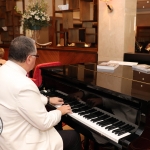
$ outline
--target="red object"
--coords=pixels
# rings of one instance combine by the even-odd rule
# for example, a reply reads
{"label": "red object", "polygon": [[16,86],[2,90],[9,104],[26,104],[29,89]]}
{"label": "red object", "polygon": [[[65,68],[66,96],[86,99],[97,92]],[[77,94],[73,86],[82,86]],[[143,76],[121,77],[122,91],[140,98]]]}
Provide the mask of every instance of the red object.
{"label": "red object", "polygon": [[49,63],[45,63],[39,64],[37,65],[34,70],[33,77],[31,78],[34,83],[39,87],[42,83],[41,69],[42,68],[46,67],[57,66],[61,65],[61,63],[59,62],[47,62]]}

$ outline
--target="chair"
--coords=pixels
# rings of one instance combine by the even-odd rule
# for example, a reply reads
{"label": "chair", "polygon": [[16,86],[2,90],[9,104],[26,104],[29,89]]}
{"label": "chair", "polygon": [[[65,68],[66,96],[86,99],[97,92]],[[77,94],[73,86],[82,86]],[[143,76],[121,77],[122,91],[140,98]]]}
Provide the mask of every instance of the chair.
{"label": "chair", "polygon": [[46,63],[38,64],[35,68],[33,73],[33,77],[30,79],[39,87],[40,87],[42,83],[41,68],[54,66],[58,66],[62,64],[59,62],[50,62]]}

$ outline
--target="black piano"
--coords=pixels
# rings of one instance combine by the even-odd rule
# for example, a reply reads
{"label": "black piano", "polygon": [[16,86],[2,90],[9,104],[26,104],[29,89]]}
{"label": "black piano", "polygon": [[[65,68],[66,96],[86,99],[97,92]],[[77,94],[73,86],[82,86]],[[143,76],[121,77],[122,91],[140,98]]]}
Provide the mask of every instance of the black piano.
{"label": "black piano", "polygon": [[[55,96],[62,97],[65,103],[70,105],[72,109],[73,113],[66,115],[62,117],[63,122],[67,124],[90,139],[95,140],[93,141],[98,142],[101,137],[113,144],[117,148],[122,149],[137,150],[146,150],[150,148],[150,119],[149,112],[150,108],[149,104],[150,98],[150,75],[140,72],[132,70],[132,66],[124,66],[120,65],[113,71],[97,71],[97,63],[86,63],[84,64],[79,64],[56,66],[58,67],[43,68],[41,69],[42,77],[42,84],[41,93],[50,96]],[[52,107],[48,105],[47,110],[51,109]],[[56,108],[57,106],[53,106]]]}

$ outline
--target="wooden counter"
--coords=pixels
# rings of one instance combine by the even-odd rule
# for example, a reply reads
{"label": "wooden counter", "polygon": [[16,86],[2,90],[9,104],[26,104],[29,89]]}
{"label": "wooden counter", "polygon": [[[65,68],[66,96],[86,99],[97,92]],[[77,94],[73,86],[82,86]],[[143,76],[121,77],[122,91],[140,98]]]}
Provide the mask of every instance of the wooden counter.
{"label": "wooden counter", "polygon": [[[86,62],[97,62],[98,57],[97,50],[98,52],[97,48],[89,48],[65,47],[51,47],[47,48],[37,48],[38,53],[40,57],[36,59],[36,65],[42,63],[50,62],[55,61],[59,61],[63,64],[83,63]],[[4,59],[8,59],[9,46],[4,45],[0,45],[1,48],[2,46],[5,50],[5,52]]]}

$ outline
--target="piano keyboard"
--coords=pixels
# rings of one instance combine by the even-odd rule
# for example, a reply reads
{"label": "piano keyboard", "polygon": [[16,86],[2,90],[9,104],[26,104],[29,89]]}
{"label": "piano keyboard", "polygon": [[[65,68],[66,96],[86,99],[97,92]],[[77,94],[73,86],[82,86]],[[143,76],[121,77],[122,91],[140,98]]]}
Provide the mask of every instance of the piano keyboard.
{"label": "piano keyboard", "polygon": [[[63,98],[64,102],[65,103],[70,105],[73,113],[69,114],[68,115],[78,121],[87,126],[93,130],[94,130],[103,136],[104,136],[113,141],[116,143],[119,143],[119,140],[129,135],[134,132],[137,128],[137,126],[136,125],[126,121],[121,120],[121,118],[118,118],[114,115],[96,107],[90,108],[92,107],[87,106],[86,103],[81,100],[79,101],[75,99],[77,98],[70,97],[65,93],[58,90],[55,91],[55,96],[57,96]],[[55,106],[56,108],[60,106]]]}

